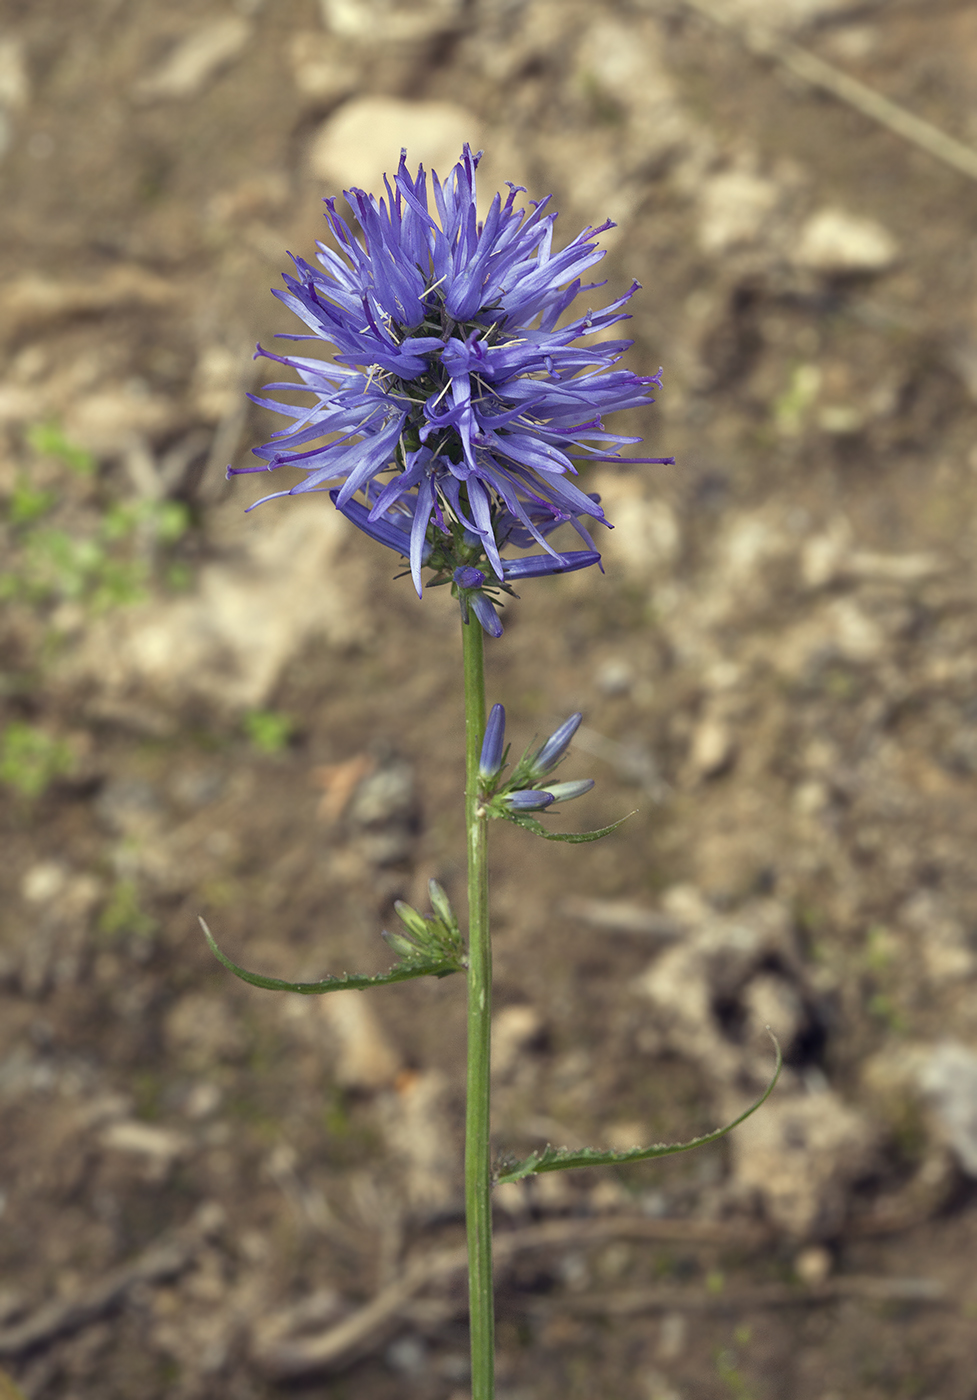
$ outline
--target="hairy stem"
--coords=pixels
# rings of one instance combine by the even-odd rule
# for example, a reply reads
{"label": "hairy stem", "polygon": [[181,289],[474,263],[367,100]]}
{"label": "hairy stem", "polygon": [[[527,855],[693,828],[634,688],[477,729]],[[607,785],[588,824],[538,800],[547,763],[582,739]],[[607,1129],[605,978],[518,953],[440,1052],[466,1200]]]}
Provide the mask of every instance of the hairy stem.
{"label": "hairy stem", "polygon": [[494,1302],[492,1264],[490,1154],[490,1073],[491,955],[488,906],[487,819],[479,815],[478,768],[485,723],[483,632],[474,617],[462,625],[466,724],[466,813],[469,907],[468,1030],[465,1171],[466,1222],[468,1247],[472,1385],[472,1400],[494,1400]]}

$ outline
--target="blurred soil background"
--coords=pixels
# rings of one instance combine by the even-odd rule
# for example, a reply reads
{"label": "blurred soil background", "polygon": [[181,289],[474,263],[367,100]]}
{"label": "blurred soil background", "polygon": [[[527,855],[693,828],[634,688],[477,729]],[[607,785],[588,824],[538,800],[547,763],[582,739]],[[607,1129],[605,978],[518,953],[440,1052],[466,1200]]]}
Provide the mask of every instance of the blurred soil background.
{"label": "blurred soil background", "polygon": [[280,422],[243,398],[270,374],[253,343],[299,327],[267,291],[322,232],[320,198],[395,168],[401,146],[446,174],[465,140],[484,148],[483,197],[509,178],[555,200],[563,239],[610,216],[607,300],[638,279],[631,367],[666,374],[657,406],[628,425],[677,468],[599,468],[587,476],[617,527],[602,537],[607,571],[528,584],[488,651],[489,701],[504,700],[517,750],[578,708],[586,719],[563,774],[599,782],[565,821],[591,827],[639,809],[618,835],[580,852],[493,830],[498,1142],[508,1148],[675,1140],[712,1128],[755,1096],[771,1070],[770,1023],[788,1056],[775,1098],[731,1140],[700,1153],[613,1172],[552,1175],[498,1191],[500,1395],[506,1400],[882,1400],[973,1400],[977,1230],[977,620],[973,606],[977,504],[977,184],[744,44],[744,26],[763,24],[965,143],[977,143],[977,10],[942,0],[714,0],[731,31],[678,0],[277,0],[4,0],[0,9],[0,377],[2,911],[0,919],[0,1363],[30,1400],[270,1400],[281,1395],[462,1400],[467,1391],[460,1173],[464,1000],[460,978],[308,1000],[245,988],[213,962],[196,923],[204,912],[228,953],[260,972],[292,978],[385,967],[395,898],[425,906],[430,876],[464,902],[458,618],[443,590],[418,601],[392,559],[315,498],[243,510],[264,483],[223,476]]}

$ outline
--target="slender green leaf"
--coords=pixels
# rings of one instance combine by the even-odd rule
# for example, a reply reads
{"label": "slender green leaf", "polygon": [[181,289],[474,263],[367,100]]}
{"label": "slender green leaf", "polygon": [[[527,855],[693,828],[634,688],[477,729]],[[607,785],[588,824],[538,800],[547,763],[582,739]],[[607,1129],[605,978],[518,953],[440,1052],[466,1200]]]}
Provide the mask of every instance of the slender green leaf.
{"label": "slender green leaf", "polygon": [[419,956],[409,961],[402,962],[385,973],[372,976],[345,973],[328,977],[316,982],[290,982],[279,978],[267,977],[247,971],[232,961],[218,946],[205,921],[201,917],[200,922],[211,950],[216,958],[231,972],[245,982],[264,989],[294,992],[305,995],[318,995],[337,990],[361,990],[371,987],[397,983],[428,975],[443,977],[462,968],[459,962],[448,958]]}
{"label": "slender green leaf", "polygon": [[548,831],[543,824],[535,818],[524,813],[508,812],[504,813],[504,818],[548,840],[574,844],[586,843],[598,840],[614,831],[633,815],[637,809],[606,827],[589,832],[579,833],[564,833]]}
{"label": "slender green leaf", "polygon": [[520,1161],[501,1160],[495,1176],[495,1185],[512,1183],[534,1174],[573,1168],[623,1164],[678,1154],[720,1139],[742,1123],[761,1107],[770,1096],[779,1078],[782,1066],[782,1054],[779,1044],[771,1034],[776,1051],[776,1066],[770,1082],[761,1096],[732,1122],[710,1133],[682,1143],[672,1144],[657,1144],[647,1147],[637,1147],[623,1151],[607,1151],[589,1148],[578,1149],[554,1148],[550,1145]]}

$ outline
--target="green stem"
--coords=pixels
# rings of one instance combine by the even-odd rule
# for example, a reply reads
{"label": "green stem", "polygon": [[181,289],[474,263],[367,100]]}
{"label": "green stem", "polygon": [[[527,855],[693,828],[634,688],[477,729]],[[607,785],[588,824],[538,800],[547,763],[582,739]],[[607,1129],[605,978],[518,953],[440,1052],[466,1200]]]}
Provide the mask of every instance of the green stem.
{"label": "green stem", "polygon": [[485,724],[483,641],[482,629],[473,618],[462,626],[466,725],[466,813],[469,907],[468,1032],[465,1173],[466,1217],[469,1271],[472,1400],[494,1400],[494,1305],[491,1224],[490,1109],[491,953],[488,906],[487,819],[479,815],[478,769]]}

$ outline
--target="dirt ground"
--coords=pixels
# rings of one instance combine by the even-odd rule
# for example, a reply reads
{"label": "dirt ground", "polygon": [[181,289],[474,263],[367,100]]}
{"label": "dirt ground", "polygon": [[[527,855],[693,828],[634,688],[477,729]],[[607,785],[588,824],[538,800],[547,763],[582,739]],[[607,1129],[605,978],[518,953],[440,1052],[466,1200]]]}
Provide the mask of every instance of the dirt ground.
{"label": "dirt ground", "polygon": [[[312,999],[258,991],[231,979],[208,954],[196,920],[203,912],[228,953],[259,972],[292,978],[385,967],[396,898],[424,906],[431,876],[464,902],[457,606],[439,590],[418,601],[393,560],[316,498],[243,510],[261,491],[222,474],[278,423],[243,397],[269,375],[252,346],[294,326],[267,289],[321,236],[320,199],[395,166],[401,144],[445,171],[466,138],[485,149],[483,193],[509,178],[555,200],[563,239],[610,216],[607,299],[638,278],[630,366],[665,377],[658,404],[626,425],[676,468],[597,468],[587,477],[617,528],[602,537],[606,570],[527,584],[487,653],[489,701],[504,700],[517,749],[579,708],[586,719],[564,773],[598,782],[563,820],[581,830],[638,810],[615,836],[593,847],[546,846],[518,830],[492,831],[499,1148],[676,1140],[712,1128],[755,1096],[770,1071],[769,1023],[785,1045],[786,1072],[770,1104],[732,1139],[697,1154],[612,1171],[556,1174],[498,1190],[500,1396],[507,1400],[975,1400],[977,1200],[977,625],[973,605],[977,462],[977,184],[835,98],[812,89],[680,0],[238,0],[0,0],[0,532],[0,824],[0,1366],[28,1400],[270,1400],[278,1395],[463,1400],[467,1387],[460,1188],[465,989],[457,978]],[[977,10],[961,0],[714,0],[735,24],[763,23],[964,143],[977,143]]]}

